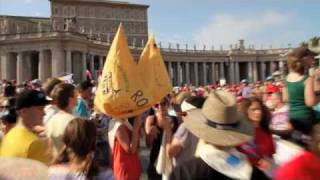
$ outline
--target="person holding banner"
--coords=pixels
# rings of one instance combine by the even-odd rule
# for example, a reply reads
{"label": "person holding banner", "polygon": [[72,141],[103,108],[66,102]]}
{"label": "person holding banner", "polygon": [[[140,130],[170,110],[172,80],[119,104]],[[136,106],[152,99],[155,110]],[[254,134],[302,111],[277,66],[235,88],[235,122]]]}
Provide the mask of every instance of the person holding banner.
{"label": "person holding banner", "polygon": [[159,154],[163,136],[165,135],[166,139],[165,141],[168,145],[171,141],[172,135],[172,129],[171,122],[173,120],[168,117],[168,108],[170,103],[168,99],[169,98],[164,98],[160,103],[155,105],[154,107],[155,113],[154,115],[149,115],[146,120],[145,126],[146,136],[146,142],[147,146],[151,147],[151,149],[149,159],[149,163],[147,171],[149,180],[150,179],[156,180],[158,179],[162,179],[162,175],[156,172],[155,164],[157,160]]}
{"label": "person holding banner", "polygon": [[115,130],[115,136],[112,147],[112,155],[113,163],[112,163],[114,174],[115,179],[120,180],[139,180],[142,173],[142,168],[139,156],[139,146],[140,132],[142,121],[141,115],[134,118],[133,127],[127,119],[123,122],[116,122],[120,125],[113,127],[118,129]]}
{"label": "person holding banner", "polygon": [[[149,37],[146,45],[140,56],[138,64],[134,59],[130,51],[125,34],[123,25],[120,23],[119,27],[109,50],[95,95],[94,104],[98,110],[118,121],[113,126],[109,126],[108,136],[110,145],[113,149],[113,167],[115,171],[115,177],[118,179],[139,179],[141,172],[141,168],[137,152],[139,135],[138,130],[142,123],[140,118],[141,114],[147,111],[172,91],[172,85],[159,49],[153,36]],[[147,144],[153,145],[156,137],[159,141],[158,148],[161,143],[161,138],[158,134],[159,130],[153,125],[157,124],[162,129],[168,129],[168,143],[171,138],[171,129],[169,130],[170,125],[168,125],[166,117],[169,103],[166,100],[164,109],[160,108],[155,116],[147,118]],[[122,119],[136,116],[140,117],[134,121],[133,125],[130,129],[129,123]],[[151,166],[154,167],[155,160],[160,149],[151,152],[154,159]],[[160,112],[162,110],[165,112]]]}

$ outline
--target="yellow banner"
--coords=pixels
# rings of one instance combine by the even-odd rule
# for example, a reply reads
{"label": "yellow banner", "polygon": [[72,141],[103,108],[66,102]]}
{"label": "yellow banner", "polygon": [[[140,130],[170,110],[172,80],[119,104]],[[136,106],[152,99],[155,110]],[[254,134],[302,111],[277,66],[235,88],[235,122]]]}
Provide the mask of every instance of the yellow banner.
{"label": "yellow banner", "polygon": [[141,56],[141,59],[138,65],[134,60],[130,52],[122,25],[120,24],[109,51],[99,84],[96,92],[95,105],[100,111],[109,115],[115,118],[125,118],[138,115],[147,110],[155,104],[159,102],[163,97],[171,91],[171,84],[163,61],[159,50],[155,45],[154,38],[151,38],[148,42]]}

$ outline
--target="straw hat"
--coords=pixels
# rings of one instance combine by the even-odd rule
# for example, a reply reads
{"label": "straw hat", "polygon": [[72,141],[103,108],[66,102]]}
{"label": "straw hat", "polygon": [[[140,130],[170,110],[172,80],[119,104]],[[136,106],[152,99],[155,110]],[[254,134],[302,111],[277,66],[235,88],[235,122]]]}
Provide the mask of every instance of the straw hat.
{"label": "straw hat", "polygon": [[202,109],[192,109],[187,112],[187,116],[183,117],[185,126],[188,129],[196,136],[205,141],[214,145],[221,146],[235,146],[246,142],[250,140],[254,132],[254,128],[252,126],[249,122],[245,120],[241,120],[239,113],[237,111],[236,99],[231,93],[223,91],[212,91],[204,103]]}
{"label": "straw hat", "polygon": [[177,104],[179,105],[182,104],[183,101],[187,98],[191,96],[191,94],[192,93],[183,91],[179,93],[178,93],[175,98],[176,105]]}
{"label": "straw hat", "polygon": [[12,180],[33,179],[45,180],[48,179],[48,167],[44,164],[38,161],[33,160],[29,159],[10,157],[0,157],[0,179],[3,180]]}

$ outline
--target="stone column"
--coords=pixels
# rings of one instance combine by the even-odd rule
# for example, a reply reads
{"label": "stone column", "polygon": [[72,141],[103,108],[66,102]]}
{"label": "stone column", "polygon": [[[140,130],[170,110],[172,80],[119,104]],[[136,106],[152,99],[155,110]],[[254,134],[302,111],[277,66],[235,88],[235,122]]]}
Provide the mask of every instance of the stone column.
{"label": "stone column", "polygon": [[249,62],[247,62],[248,66],[248,81],[251,82],[253,81],[253,73],[252,64],[249,60]]}
{"label": "stone column", "polygon": [[195,78],[195,86],[198,86],[199,85],[199,81],[198,74],[199,76],[198,71],[198,63],[196,62],[194,62],[194,66]]}
{"label": "stone column", "polygon": [[225,78],[224,73],[224,63],[222,62],[220,62],[220,79],[221,79]]}
{"label": "stone column", "polygon": [[266,71],[265,66],[265,62],[261,61],[260,64],[260,69],[261,73],[260,71],[261,81],[263,81],[265,80],[265,69]]}
{"label": "stone column", "polygon": [[14,53],[9,53],[8,57],[9,59],[9,65],[8,70],[9,68],[8,76],[9,80],[13,80],[17,78],[16,73],[16,65],[17,67],[16,62],[17,64],[16,58],[16,54]]}
{"label": "stone column", "polygon": [[58,77],[65,73],[66,66],[65,59],[65,54],[63,50],[64,49],[58,48],[53,48],[52,50],[51,48],[52,56],[52,76],[54,77]]}
{"label": "stone column", "polygon": [[1,68],[0,66],[1,70],[0,75],[1,75],[1,79],[7,79],[7,69],[6,65],[8,61],[8,57],[7,53],[2,53],[4,54],[0,54],[0,64]]}
{"label": "stone column", "polygon": [[183,77],[182,76],[182,70],[181,63],[179,62],[177,62],[177,72],[178,78],[177,76],[178,83],[177,83],[179,87],[181,85]]}
{"label": "stone column", "polygon": [[274,68],[273,63],[273,61],[270,61],[269,64],[269,72],[268,76],[271,76],[273,72],[273,66]]}
{"label": "stone column", "polygon": [[234,62],[230,62],[229,65],[229,76],[230,76],[228,84],[229,83],[233,83],[231,84],[235,83],[235,78],[234,80],[235,75],[234,70]]}
{"label": "stone column", "polygon": [[281,59],[279,62],[279,70],[281,73],[281,79],[283,79],[285,75],[285,70],[284,63]]}
{"label": "stone column", "polygon": [[168,70],[169,74],[172,84],[174,83],[173,80],[173,75],[172,62],[168,61]]}
{"label": "stone column", "polygon": [[103,56],[99,56],[99,68],[102,72],[104,65],[103,60]]}
{"label": "stone column", "polygon": [[30,72],[29,72],[31,67],[30,66],[30,53],[19,52],[17,56],[17,82],[18,84],[22,84],[24,81],[29,80],[30,80]]}
{"label": "stone column", "polygon": [[2,79],[11,80],[16,79],[16,63],[15,58],[13,53],[6,53],[1,55],[1,75]]}
{"label": "stone column", "polygon": [[32,79],[31,74],[31,60],[32,62],[31,56],[31,52],[26,52],[25,55],[24,63],[24,67],[25,71],[24,69],[25,74],[24,77],[25,75],[25,80],[30,80]]}
{"label": "stone column", "polygon": [[73,73],[72,70],[72,51],[71,50],[67,50],[66,53],[66,72],[69,73]]}
{"label": "stone column", "polygon": [[186,62],[185,66],[186,70],[186,83],[189,84],[190,84],[190,75],[189,62]]}
{"label": "stone column", "polygon": [[45,52],[44,50],[40,50],[39,53],[39,57],[38,72],[39,73],[38,76],[41,81],[45,81],[48,77],[47,72],[48,72],[48,68],[49,66],[47,62],[47,59],[45,59]]}
{"label": "stone column", "polygon": [[255,83],[258,79],[257,63],[255,60],[253,63],[252,61],[253,67],[253,80]]}
{"label": "stone column", "polygon": [[220,68],[219,63],[216,63],[215,66],[215,77],[216,81],[220,81]]}
{"label": "stone column", "polygon": [[235,62],[235,78],[236,76],[235,80],[236,78],[236,83],[240,83],[240,79],[239,66],[239,62]]}
{"label": "stone column", "polygon": [[216,76],[215,63],[213,63],[215,62],[211,63],[211,68],[212,70],[211,71],[212,75],[211,73],[212,79],[213,82],[211,83],[215,83],[216,81]]}
{"label": "stone column", "polygon": [[96,79],[96,75],[94,67],[94,59],[95,55],[91,54],[90,57],[90,62],[89,60],[90,68],[90,72],[92,73],[93,79]]}
{"label": "stone column", "polygon": [[23,72],[23,68],[24,70],[23,65],[23,53],[21,52],[20,51],[17,55],[17,73],[16,71],[17,77],[17,84],[21,84],[23,81],[23,74],[24,76]]}
{"label": "stone column", "polygon": [[82,70],[82,81],[86,80],[86,75],[87,65],[86,61],[87,57],[87,54],[84,52],[82,52],[82,58],[81,62]]}
{"label": "stone column", "polygon": [[202,63],[203,67],[203,79],[204,83],[203,81],[204,84],[202,85],[207,85],[208,83],[207,77],[207,73],[206,62],[204,62]]}

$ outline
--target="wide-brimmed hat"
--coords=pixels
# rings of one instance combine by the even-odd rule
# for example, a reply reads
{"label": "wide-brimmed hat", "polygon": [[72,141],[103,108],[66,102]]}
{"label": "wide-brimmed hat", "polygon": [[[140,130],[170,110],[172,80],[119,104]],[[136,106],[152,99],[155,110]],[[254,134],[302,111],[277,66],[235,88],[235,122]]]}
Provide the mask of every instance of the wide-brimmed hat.
{"label": "wide-brimmed hat", "polygon": [[187,98],[191,96],[191,94],[192,93],[183,91],[179,93],[178,93],[175,98],[175,103],[180,105],[180,103],[181,105],[183,101]]}
{"label": "wide-brimmed hat", "polygon": [[184,117],[184,121],[185,127],[191,131],[194,135],[205,141],[214,145],[221,146],[234,146],[239,145],[246,142],[250,140],[254,132],[253,126],[246,120],[241,117],[237,110],[236,99],[231,93],[224,91],[212,91],[207,98],[203,105],[202,109],[194,109],[187,111],[187,115]]}

